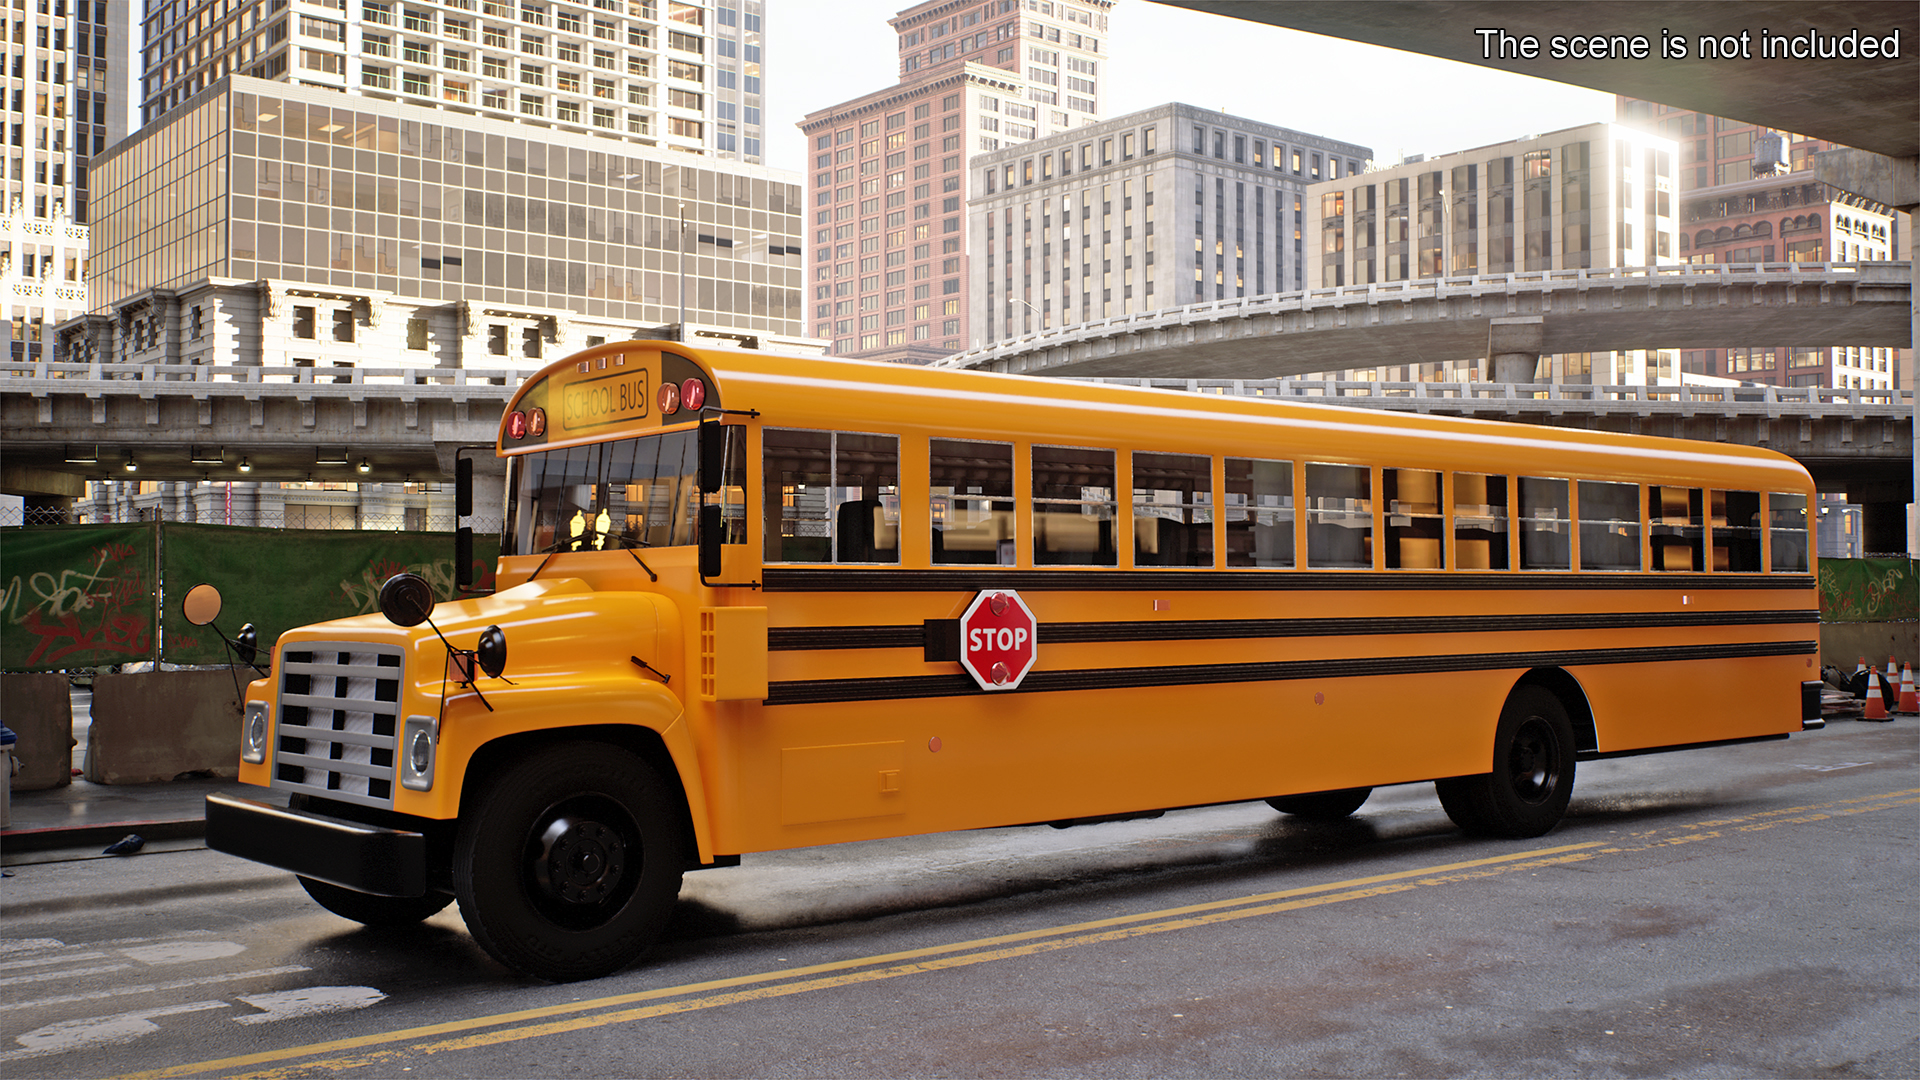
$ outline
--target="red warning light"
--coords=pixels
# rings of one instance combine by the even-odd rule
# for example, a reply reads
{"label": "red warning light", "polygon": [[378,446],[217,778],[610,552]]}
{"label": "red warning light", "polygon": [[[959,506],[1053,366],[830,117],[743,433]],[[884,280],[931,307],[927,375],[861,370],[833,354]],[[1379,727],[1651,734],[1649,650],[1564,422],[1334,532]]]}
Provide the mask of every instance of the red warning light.
{"label": "red warning light", "polygon": [[696,411],[703,407],[706,393],[706,388],[702,380],[698,378],[688,378],[680,386],[680,396],[683,406],[689,410]]}
{"label": "red warning light", "polygon": [[666,382],[659,387],[658,396],[658,406],[662,416],[669,416],[675,414],[678,410],[680,402],[679,388],[671,382]]}
{"label": "red warning light", "polygon": [[506,430],[508,437],[514,440],[519,440],[526,437],[528,424],[526,414],[517,410],[508,414],[506,422]]}

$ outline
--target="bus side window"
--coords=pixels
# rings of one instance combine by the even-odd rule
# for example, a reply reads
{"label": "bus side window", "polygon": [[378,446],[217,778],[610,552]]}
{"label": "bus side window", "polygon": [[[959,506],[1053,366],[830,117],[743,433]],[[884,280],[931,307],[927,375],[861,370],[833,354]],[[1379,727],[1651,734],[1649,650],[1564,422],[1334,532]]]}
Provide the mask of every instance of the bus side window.
{"label": "bus side window", "polygon": [[1702,571],[1706,569],[1705,552],[1704,502],[1702,489],[1650,485],[1647,489],[1647,515],[1652,565],[1654,571]]}
{"label": "bus side window", "polygon": [[1713,553],[1713,570],[1720,572],[1757,573],[1762,570],[1762,523],[1760,515],[1760,497],[1758,492],[1712,490],[1710,494]]}
{"label": "bus side window", "polygon": [[1803,494],[1769,493],[1767,497],[1771,562],[1770,569],[1778,573],[1796,572],[1803,573],[1809,571],[1807,500]]}
{"label": "bus side window", "polygon": [[1295,551],[1293,469],[1290,461],[1227,458],[1225,506],[1227,537],[1227,565],[1288,568],[1295,566]]}
{"label": "bus side window", "polygon": [[1442,477],[1438,471],[1389,468],[1382,471],[1382,496],[1386,503],[1388,543],[1384,554],[1387,568],[1416,569],[1444,569],[1444,520],[1442,516]]}
{"label": "bus side window", "polygon": [[1034,561],[1036,565],[1118,565],[1114,533],[1116,471],[1114,450],[1036,445],[1032,449],[1034,535]]}
{"label": "bus side window", "polygon": [[1365,466],[1308,463],[1306,467],[1306,507],[1308,538],[1307,551],[1309,568],[1370,568],[1373,564],[1373,520],[1370,470]]}
{"label": "bus side window", "polygon": [[1571,570],[1571,523],[1568,480],[1524,477],[1519,477],[1521,569]]}
{"label": "bus side window", "polygon": [[1453,473],[1453,568],[1461,570],[1506,570],[1510,568],[1509,557],[1507,476]]}
{"label": "bus side window", "polygon": [[770,562],[898,563],[898,439],[894,436],[767,428],[763,430],[765,502],[765,559]]}
{"label": "bus side window", "polygon": [[1210,566],[1214,565],[1212,518],[1211,457],[1185,454],[1139,453],[1133,454],[1133,516],[1136,566]]}
{"label": "bus side window", "polygon": [[934,438],[930,440],[930,518],[932,562],[938,564],[1014,565],[1016,534],[1013,495],[1013,444]]}
{"label": "bus side window", "polygon": [[1623,483],[1580,481],[1578,485],[1581,570],[1636,571],[1642,569],[1641,532],[1638,485]]}

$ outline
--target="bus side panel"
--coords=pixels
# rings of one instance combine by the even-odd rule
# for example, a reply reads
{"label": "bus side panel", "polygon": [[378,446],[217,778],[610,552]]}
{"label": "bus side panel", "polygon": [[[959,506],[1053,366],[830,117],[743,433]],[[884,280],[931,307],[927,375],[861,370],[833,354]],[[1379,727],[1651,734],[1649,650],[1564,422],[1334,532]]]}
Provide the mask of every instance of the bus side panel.
{"label": "bus side panel", "polygon": [[1809,657],[1787,656],[1605,665],[1569,669],[1586,692],[1595,718],[1599,748],[1602,753],[1775,735],[1800,731],[1799,682],[1819,677]]}
{"label": "bus side panel", "polygon": [[1070,819],[1352,786],[1367,786],[1486,771],[1500,705],[1520,671],[1185,686],[765,707],[720,738],[713,768],[727,783],[716,787],[716,842],[724,852],[773,849],[898,835]]}

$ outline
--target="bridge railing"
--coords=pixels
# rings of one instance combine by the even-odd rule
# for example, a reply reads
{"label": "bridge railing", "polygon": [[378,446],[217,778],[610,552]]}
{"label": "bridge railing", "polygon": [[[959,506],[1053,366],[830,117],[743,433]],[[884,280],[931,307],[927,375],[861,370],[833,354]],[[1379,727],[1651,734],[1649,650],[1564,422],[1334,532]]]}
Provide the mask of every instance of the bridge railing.
{"label": "bridge railing", "polygon": [[78,380],[98,382],[129,381],[148,383],[235,383],[256,385],[361,386],[398,386],[499,387],[509,391],[530,374],[532,370],[405,367],[327,367],[288,365],[117,363],[63,363],[44,361],[0,361],[0,378],[18,378],[45,381]]}
{"label": "bridge railing", "polygon": [[962,367],[997,356],[1035,351],[1062,341],[1134,333],[1229,318],[1396,301],[1498,295],[1519,291],[1574,291],[1653,284],[1705,288],[1760,284],[1881,284],[1911,287],[1911,265],[1905,261],[1789,262],[1688,264],[1539,270],[1487,275],[1457,275],[1392,282],[1317,288],[1201,302],[1076,323],[1018,335],[962,352],[939,362],[935,366]]}
{"label": "bridge railing", "polygon": [[1155,388],[1198,393],[1288,399],[1335,399],[1338,403],[1390,407],[1444,406],[1449,403],[1485,402],[1489,406],[1529,407],[1527,403],[1567,403],[1685,406],[1701,405],[1818,408],[1822,407],[1912,409],[1915,403],[1913,389],[1816,387],[1605,384],[1444,382],[1281,379],[1259,380],[1142,378],[1075,379],[1074,381]]}

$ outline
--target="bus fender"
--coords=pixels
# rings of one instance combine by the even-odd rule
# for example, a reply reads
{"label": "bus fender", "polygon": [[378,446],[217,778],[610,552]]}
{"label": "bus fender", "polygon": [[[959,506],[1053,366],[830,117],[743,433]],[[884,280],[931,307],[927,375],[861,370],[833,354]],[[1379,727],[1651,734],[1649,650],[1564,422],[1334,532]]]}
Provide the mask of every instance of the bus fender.
{"label": "bus fender", "polygon": [[1555,695],[1565,708],[1573,729],[1577,753],[1584,755],[1598,751],[1597,729],[1591,705],[1584,689],[1575,675],[1563,668],[1533,668],[1516,682],[1514,689],[1527,685],[1539,685]]}
{"label": "bus fender", "polygon": [[695,840],[699,863],[706,864],[714,861],[709,804],[694,742],[683,712],[670,724],[658,732],[678,774]]}

